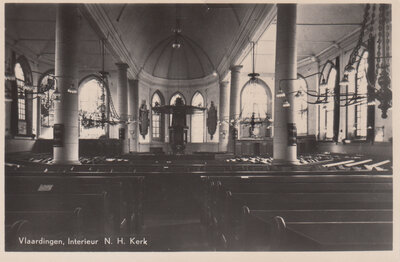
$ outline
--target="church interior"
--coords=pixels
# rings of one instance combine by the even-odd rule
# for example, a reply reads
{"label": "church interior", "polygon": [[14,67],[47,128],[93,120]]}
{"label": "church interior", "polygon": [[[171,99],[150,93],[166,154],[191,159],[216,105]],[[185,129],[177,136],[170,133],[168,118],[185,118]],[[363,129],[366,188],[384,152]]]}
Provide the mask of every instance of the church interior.
{"label": "church interior", "polygon": [[204,4],[97,4],[5,3],[4,8],[4,131],[5,251],[350,251],[393,250],[392,21],[392,4]]}

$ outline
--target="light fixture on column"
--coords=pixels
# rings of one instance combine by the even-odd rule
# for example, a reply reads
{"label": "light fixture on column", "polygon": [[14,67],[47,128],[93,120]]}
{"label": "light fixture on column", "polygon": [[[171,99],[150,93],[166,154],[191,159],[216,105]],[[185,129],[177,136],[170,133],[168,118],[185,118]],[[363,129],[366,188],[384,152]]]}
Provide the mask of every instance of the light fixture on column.
{"label": "light fixture on column", "polygon": [[[303,92],[307,95],[311,97],[315,97],[317,99],[313,102],[307,100],[308,105],[309,104],[318,104],[327,103],[327,96],[326,98],[327,93],[322,95],[318,93],[314,94],[308,90],[308,86],[307,81],[305,81],[306,85],[306,89],[301,89],[295,90],[291,92],[285,93],[282,88],[281,86],[281,82],[284,81],[297,81],[301,78],[299,78],[294,79],[281,79],[280,78],[278,91],[276,95],[276,98],[285,98],[285,99],[282,105],[282,106],[286,108],[291,106],[287,99],[288,95],[293,95],[297,98],[301,97],[303,94]],[[327,81],[325,80],[324,76],[321,72],[317,72],[304,77],[301,77],[304,79],[308,78],[312,76],[318,75],[320,76],[319,81],[320,85],[320,88],[323,88],[329,92],[328,89],[326,89],[326,85]]]}
{"label": "light fixture on column", "polygon": [[[42,102],[42,106],[49,108],[54,100],[56,102],[60,101],[60,93],[57,87],[56,88],[57,78],[51,73],[44,73],[32,70],[31,72],[38,74],[43,78],[47,77],[47,81],[45,84],[41,83],[37,86],[23,80],[18,80],[24,84],[22,86],[18,85],[18,97],[21,99],[26,99],[30,100],[39,99],[46,99],[46,103]],[[9,78],[8,82],[9,81],[16,81],[16,78]],[[26,90],[30,96],[25,96],[23,95]]]}
{"label": "light fixture on column", "polygon": [[5,73],[5,80],[8,81],[15,81],[16,79],[15,75],[11,72],[7,70]]}
{"label": "light fixture on column", "polygon": [[338,83],[341,85],[348,85],[349,83],[348,74],[344,74],[342,80]]}
{"label": "light fixture on column", "polygon": [[5,74],[5,80],[8,81],[15,81],[16,79],[14,72],[14,69],[12,67],[12,60],[11,58],[7,60],[6,59],[6,64],[5,69],[6,67]]}
{"label": "light fixture on column", "polygon": [[282,102],[282,107],[287,108],[291,107],[290,106],[290,103],[288,101],[286,97],[283,103]]}
{"label": "light fixture on column", "polygon": [[34,87],[30,84],[25,84],[24,86],[24,90],[29,91],[33,91],[34,89]]}
{"label": "light fixture on column", "polygon": [[286,96],[281,87],[280,86],[278,92],[276,96],[278,98],[282,98],[286,97]]}
{"label": "light fixture on column", "polygon": [[68,89],[67,91],[69,92],[67,93],[76,94],[78,93],[78,91],[74,84],[72,83]]}
{"label": "light fixture on column", "polygon": [[54,101],[58,101],[56,102],[60,101],[60,97],[61,95],[59,91],[57,85],[56,88],[54,92],[53,93]]}

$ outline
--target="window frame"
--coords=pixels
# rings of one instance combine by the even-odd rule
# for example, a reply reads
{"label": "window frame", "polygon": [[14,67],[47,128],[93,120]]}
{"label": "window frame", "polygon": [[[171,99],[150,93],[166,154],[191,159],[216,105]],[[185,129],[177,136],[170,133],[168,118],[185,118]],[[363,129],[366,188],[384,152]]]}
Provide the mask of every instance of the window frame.
{"label": "window frame", "polygon": [[[354,107],[354,137],[358,140],[366,140],[368,132],[367,128],[368,124],[368,105],[369,104],[365,103],[361,105],[356,104]],[[363,74],[363,78],[367,78],[368,63],[368,54],[369,56],[368,50],[364,49],[357,64],[356,71],[354,75],[355,79],[354,84],[355,84],[354,91],[356,96],[359,95],[360,89],[359,80],[362,80],[359,77],[360,72],[359,72],[362,60],[365,59],[366,69],[366,70]],[[361,106],[364,107],[365,114],[364,119],[365,117],[365,126],[363,127],[366,135],[362,135],[358,132],[362,132],[362,128],[360,123],[359,122],[363,116],[358,116],[359,112],[361,115],[363,110],[362,110]],[[365,87],[365,95],[368,95],[368,83]],[[367,56],[364,58],[365,53]]]}
{"label": "window frame", "polygon": [[[94,80],[98,82],[100,87],[102,80],[99,76],[94,74],[91,74],[84,77],[83,77],[81,81],[79,81],[78,98],[78,111],[80,111],[80,101],[81,89],[88,83]],[[109,136],[109,124],[106,123],[104,127],[104,134],[101,135],[97,138],[87,138],[81,137],[81,130],[80,132],[81,127],[81,123],[80,116],[78,116],[79,124],[79,139],[99,139],[99,138],[104,136],[108,138]],[[105,99],[106,113],[106,117],[107,117],[110,110],[110,100],[111,96],[109,88],[107,85],[104,86],[105,90],[105,95],[106,95]]]}
{"label": "window frame", "polygon": [[[11,127],[12,133],[14,136],[25,137],[34,137],[33,132],[33,91],[26,90],[25,86],[33,86],[32,76],[32,72],[30,67],[29,62],[25,56],[22,55],[17,58],[13,64],[13,71],[15,76],[16,76],[14,88],[15,90],[12,99],[13,100],[12,105],[14,108],[13,112],[11,116],[12,122]],[[15,73],[17,64],[19,64],[24,77],[24,79],[19,79],[24,83],[20,84]],[[20,126],[24,125],[25,133],[20,133]],[[23,114],[24,118],[20,118],[21,114]],[[21,113],[22,103],[23,100],[23,108]],[[24,98],[20,99],[20,94]]]}
{"label": "window frame", "polygon": [[[164,114],[153,112],[155,111],[151,110],[151,140],[154,141],[162,142],[164,141],[165,133],[165,118]],[[159,97],[160,101],[160,105],[164,105],[165,104],[165,100],[163,95],[162,94],[159,90],[156,90],[153,94],[150,101],[151,103],[151,108],[153,108],[153,103],[154,97],[157,95]],[[158,126],[159,132],[159,137],[155,137],[153,133],[154,123],[154,119],[153,119],[155,115],[158,115],[159,117],[159,128]]]}
{"label": "window frame", "polygon": [[[267,83],[262,80],[261,78],[257,78],[257,82],[256,84],[263,89],[267,98],[266,104],[267,115],[272,118],[273,112],[273,107],[272,109],[273,102],[273,98],[271,90]],[[266,129],[264,136],[261,136],[256,138],[247,136],[243,136],[242,128],[243,129],[244,128],[242,124],[239,124],[238,132],[238,136],[240,139],[251,140],[258,140],[271,137],[271,129]],[[240,116],[243,117],[243,96],[246,89],[246,88],[250,88],[251,83],[252,84],[251,80],[248,80],[242,87],[240,93]],[[260,125],[263,127],[264,125],[265,124]]]}
{"label": "window frame", "polygon": [[[193,118],[195,115],[193,114],[191,115],[190,120],[190,135],[191,143],[204,143],[205,141],[205,125],[206,127],[205,120],[205,114],[203,110],[201,113],[202,117],[201,121],[202,137],[201,141],[193,141],[193,132],[195,129],[193,123]],[[193,104],[196,97],[196,96],[200,95],[202,99],[203,108],[205,105],[205,99],[201,92],[200,91],[196,91],[193,95],[191,101],[191,105],[194,106],[199,106]]]}
{"label": "window frame", "polygon": [[[326,104],[322,105],[318,104],[318,140],[323,141],[333,141],[335,136],[334,130],[335,112],[334,97],[328,95],[328,100],[331,100]],[[331,92],[333,92],[335,88],[336,84],[336,80],[338,72],[337,72],[335,63],[330,60],[327,60],[322,68],[321,73],[322,71],[322,76],[319,80],[318,91],[318,95],[320,96],[322,95],[321,90],[321,80],[324,79],[326,80],[326,84],[327,86],[332,76],[332,69],[336,72],[335,78],[331,81],[334,81]],[[327,138],[328,128],[328,115],[327,104],[332,102],[332,112],[333,110],[332,117],[332,137]],[[330,89],[328,86],[323,90],[325,93],[327,88]],[[320,117],[324,115],[323,119]],[[320,129],[323,128],[323,130]]]}

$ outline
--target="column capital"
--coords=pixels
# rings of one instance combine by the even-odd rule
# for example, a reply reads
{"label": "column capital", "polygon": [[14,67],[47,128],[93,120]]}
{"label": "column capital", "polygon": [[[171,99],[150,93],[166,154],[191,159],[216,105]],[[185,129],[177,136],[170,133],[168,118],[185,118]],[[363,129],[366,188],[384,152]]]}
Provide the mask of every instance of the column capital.
{"label": "column capital", "polygon": [[233,72],[238,72],[238,74],[243,67],[242,65],[231,65],[229,69]]}
{"label": "column capital", "polygon": [[117,66],[118,70],[127,70],[129,67],[129,65],[125,63],[116,63],[115,65]]}

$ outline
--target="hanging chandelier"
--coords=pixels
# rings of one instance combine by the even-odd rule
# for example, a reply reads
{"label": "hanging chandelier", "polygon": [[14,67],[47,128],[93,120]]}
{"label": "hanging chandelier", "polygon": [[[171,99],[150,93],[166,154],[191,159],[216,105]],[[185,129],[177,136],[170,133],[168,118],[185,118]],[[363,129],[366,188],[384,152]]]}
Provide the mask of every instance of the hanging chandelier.
{"label": "hanging chandelier", "polygon": [[[390,46],[391,24],[391,9],[389,4],[367,4],[365,8],[363,21],[358,42],[351,54],[348,63],[345,67],[345,76],[348,76],[348,73],[354,71],[354,65],[359,57],[361,47],[366,47],[371,58],[369,61],[373,61],[375,65],[374,73],[370,74],[366,73],[366,78],[368,82],[368,93],[359,99],[367,100],[368,105],[375,105],[375,101],[379,102],[378,108],[381,109],[382,114],[381,115],[382,118],[387,118],[387,112],[392,106],[392,94],[390,74],[391,67],[390,63],[391,57]],[[377,47],[375,51],[375,38],[374,27],[376,23],[375,18],[376,9],[379,9],[378,26]],[[368,29],[369,33],[367,45],[363,43],[364,35]],[[368,24],[370,28],[366,28]]]}
{"label": "hanging chandelier", "polygon": [[109,88],[108,81],[109,72],[105,71],[105,40],[102,38],[100,47],[101,49],[102,62],[101,69],[98,73],[98,82],[101,88],[100,103],[97,108],[97,111],[91,112],[85,112],[81,110],[79,112],[80,120],[82,127],[87,129],[92,128],[96,128],[100,127],[103,129],[108,125],[114,125],[118,124],[122,122],[116,110],[112,100],[111,93],[108,92]]}
{"label": "hanging chandelier", "polygon": [[249,84],[254,85],[258,84],[258,77],[261,75],[255,72],[255,42],[252,42],[252,73],[248,74],[249,78],[250,76]]}

